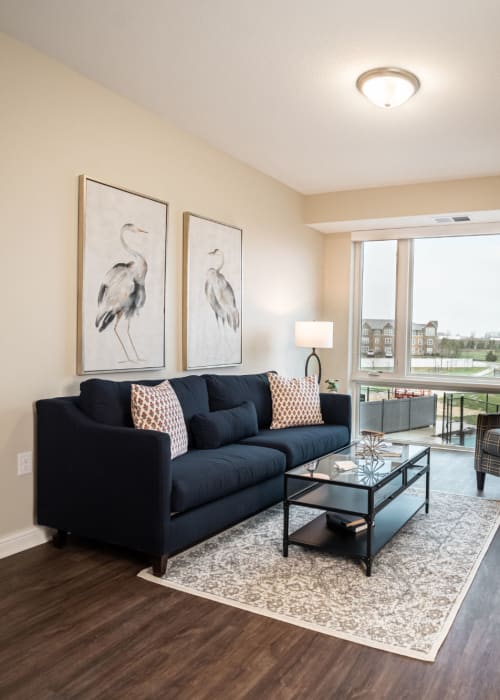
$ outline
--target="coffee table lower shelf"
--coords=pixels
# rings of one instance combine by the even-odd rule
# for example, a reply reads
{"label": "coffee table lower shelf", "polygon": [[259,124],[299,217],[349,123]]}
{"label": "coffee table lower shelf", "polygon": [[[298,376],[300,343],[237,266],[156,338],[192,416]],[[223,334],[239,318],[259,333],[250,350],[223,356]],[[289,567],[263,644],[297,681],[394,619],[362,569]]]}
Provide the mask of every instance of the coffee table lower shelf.
{"label": "coffee table lower shelf", "polygon": [[[359,558],[366,562],[368,531],[356,534],[344,533],[329,528],[326,523],[326,513],[322,513],[320,516],[292,533],[288,535],[288,543],[324,549],[338,555],[354,558]],[[402,494],[382,510],[378,512],[375,518],[375,526],[372,530],[372,558],[419,510],[425,507],[425,498],[413,495]]]}

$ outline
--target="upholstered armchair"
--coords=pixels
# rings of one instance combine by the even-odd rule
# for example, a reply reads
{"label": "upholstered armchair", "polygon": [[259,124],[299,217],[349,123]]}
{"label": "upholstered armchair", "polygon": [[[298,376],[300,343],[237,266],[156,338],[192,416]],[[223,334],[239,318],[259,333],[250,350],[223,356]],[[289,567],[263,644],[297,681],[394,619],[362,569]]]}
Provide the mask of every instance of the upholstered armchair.
{"label": "upholstered armchair", "polygon": [[484,487],[485,477],[486,473],[500,476],[500,413],[491,414],[479,413],[477,421],[477,426],[475,456],[475,460],[474,465],[476,470],[477,484],[477,488],[481,491]]}

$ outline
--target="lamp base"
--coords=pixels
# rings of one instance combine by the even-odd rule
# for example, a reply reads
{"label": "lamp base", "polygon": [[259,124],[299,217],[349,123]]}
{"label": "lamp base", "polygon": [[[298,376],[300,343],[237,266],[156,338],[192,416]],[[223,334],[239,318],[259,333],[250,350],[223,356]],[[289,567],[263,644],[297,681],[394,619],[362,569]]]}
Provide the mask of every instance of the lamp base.
{"label": "lamp base", "polygon": [[305,376],[308,376],[308,369],[309,363],[312,358],[315,358],[317,362],[318,368],[318,384],[320,384],[321,380],[321,372],[322,374],[320,358],[313,347],[312,351],[309,355],[306,360],[305,367]]}

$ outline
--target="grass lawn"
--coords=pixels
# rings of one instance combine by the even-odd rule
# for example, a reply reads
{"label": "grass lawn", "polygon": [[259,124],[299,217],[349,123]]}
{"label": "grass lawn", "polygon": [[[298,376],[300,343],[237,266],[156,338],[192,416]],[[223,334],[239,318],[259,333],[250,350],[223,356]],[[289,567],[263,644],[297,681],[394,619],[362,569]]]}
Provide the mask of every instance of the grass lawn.
{"label": "grass lawn", "polygon": [[[489,351],[484,349],[480,350],[472,349],[464,349],[459,351],[458,357],[463,358],[470,358],[482,361],[486,361],[486,356]],[[498,354],[495,350],[492,351]]]}
{"label": "grass lawn", "polygon": [[484,393],[468,393],[464,395],[464,407],[469,408],[476,409],[480,411],[496,412],[498,407],[500,411],[500,394]]}
{"label": "grass lawn", "polygon": [[[477,414],[480,412],[490,412],[488,413],[500,412],[500,394],[485,393],[459,392],[448,392],[448,395],[453,394],[454,399],[453,404],[453,420],[458,421],[460,418],[460,396],[464,396],[463,406],[464,408],[464,424],[475,426],[477,421]],[[437,415],[441,416],[443,411],[442,398],[438,399]]]}
{"label": "grass lawn", "polygon": [[482,377],[481,372],[484,372],[485,367],[479,368],[470,367],[460,368],[456,367],[446,368],[439,368],[430,367],[426,368],[414,368],[411,370],[412,374],[453,375],[463,375],[472,376],[477,375]]}

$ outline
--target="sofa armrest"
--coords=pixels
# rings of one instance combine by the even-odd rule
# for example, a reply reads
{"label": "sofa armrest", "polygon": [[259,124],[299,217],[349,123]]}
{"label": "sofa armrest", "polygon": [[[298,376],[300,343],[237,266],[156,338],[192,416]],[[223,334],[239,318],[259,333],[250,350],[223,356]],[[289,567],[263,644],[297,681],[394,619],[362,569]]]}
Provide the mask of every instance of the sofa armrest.
{"label": "sofa armrest", "polygon": [[351,396],[346,394],[332,393],[320,393],[320,403],[323,420],[328,424],[348,426],[350,436],[351,430]]}
{"label": "sofa armrest", "polygon": [[143,551],[155,555],[167,553],[168,532],[170,517],[171,465],[169,435],[157,432],[100,424],[89,418],[80,410],[74,397],[41,400],[37,402],[37,516],[40,524],[99,540]]}

